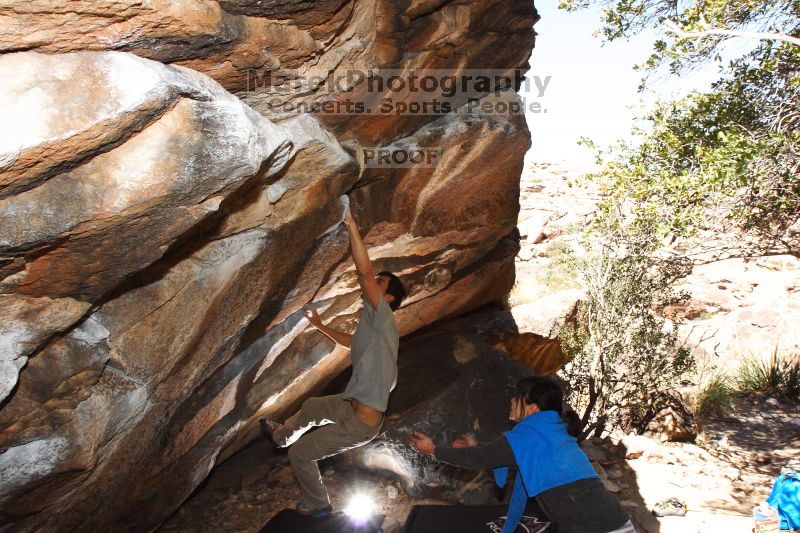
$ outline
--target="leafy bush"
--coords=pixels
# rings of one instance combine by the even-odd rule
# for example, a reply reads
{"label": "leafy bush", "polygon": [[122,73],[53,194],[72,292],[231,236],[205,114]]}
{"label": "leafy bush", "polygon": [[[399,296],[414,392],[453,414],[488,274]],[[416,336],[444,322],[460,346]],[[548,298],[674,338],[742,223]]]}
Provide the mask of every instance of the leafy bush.
{"label": "leafy bush", "polygon": [[675,279],[686,273],[679,265],[655,258],[647,253],[649,246],[636,246],[636,239],[626,238],[621,246],[610,246],[608,242],[574,261],[574,266],[585,294],[579,306],[577,322],[562,329],[560,338],[566,364],[560,373],[566,381],[569,400],[580,414],[584,437],[601,434],[606,430],[618,428],[642,432],[659,411],[675,399],[675,387],[685,382],[694,365],[690,350],[679,345],[675,327],[670,325],[660,313],[665,307],[681,302],[686,295],[675,293],[671,287]]}
{"label": "leafy bush", "polygon": [[740,234],[739,242],[731,246],[736,252],[752,255],[784,253],[800,256],[800,63],[800,10],[797,3],[784,0],[721,0],[681,3],[664,0],[608,3],[603,0],[562,0],[562,7],[574,10],[597,4],[604,5],[601,33],[610,41],[650,28],[667,28],[670,38],[654,42],[654,53],[644,67],[648,76],[666,65],[673,74],[710,61],[722,62],[717,52],[727,39],[738,36],[751,39],[750,51],[720,67],[722,75],[706,92],[695,92],[676,100],[659,103],[642,118],[643,125],[633,130],[634,141],[624,142],[597,157],[606,164],[597,178],[604,190],[607,207],[631,200],[633,217],[655,229],[654,239],[689,237],[700,231],[734,231]]}

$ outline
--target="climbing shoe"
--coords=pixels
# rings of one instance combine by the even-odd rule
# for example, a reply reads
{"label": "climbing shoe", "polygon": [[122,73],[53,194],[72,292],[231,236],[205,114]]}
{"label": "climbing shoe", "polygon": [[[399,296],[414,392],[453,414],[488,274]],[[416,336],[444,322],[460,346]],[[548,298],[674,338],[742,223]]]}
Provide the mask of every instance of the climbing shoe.
{"label": "climbing shoe", "polygon": [[275,440],[273,435],[276,430],[280,427],[279,423],[263,418],[259,420],[259,425],[262,433],[267,440],[271,443],[273,447],[278,448],[280,447]]}
{"label": "climbing shoe", "polygon": [[295,509],[297,513],[303,516],[314,518],[325,518],[331,515],[333,511],[331,504],[326,506],[318,509],[312,509],[308,507],[302,502],[297,505]]}

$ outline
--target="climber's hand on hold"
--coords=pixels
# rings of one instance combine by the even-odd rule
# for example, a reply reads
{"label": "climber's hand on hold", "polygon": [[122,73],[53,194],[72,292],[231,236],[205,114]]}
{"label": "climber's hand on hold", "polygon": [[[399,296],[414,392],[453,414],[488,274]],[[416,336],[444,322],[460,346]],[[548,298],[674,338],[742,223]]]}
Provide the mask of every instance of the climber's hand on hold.
{"label": "climber's hand on hold", "polygon": [[358,230],[357,224],[351,212],[348,208],[343,221],[348,228],[352,233],[353,229]]}
{"label": "climber's hand on hold", "polygon": [[348,195],[343,195],[339,197],[339,201],[342,205],[344,210],[343,221],[346,226],[350,229],[355,225],[355,221],[352,215],[350,208],[350,203]]}
{"label": "climber's hand on hold", "polygon": [[339,345],[349,348],[351,344],[353,335],[338,330],[328,326],[323,325],[316,309],[313,306],[309,305],[304,308],[304,315],[312,325]]}

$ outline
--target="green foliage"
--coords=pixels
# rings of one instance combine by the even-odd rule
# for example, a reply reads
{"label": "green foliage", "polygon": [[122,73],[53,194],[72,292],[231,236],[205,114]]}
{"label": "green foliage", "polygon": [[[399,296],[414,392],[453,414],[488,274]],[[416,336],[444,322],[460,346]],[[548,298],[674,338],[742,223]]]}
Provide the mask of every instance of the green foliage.
{"label": "green foliage", "polygon": [[641,432],[658,412],[672,399],[675,387],[685,382],[695,363],[688,349],[679,345],[675,326],[667,324],[660,311],[685,299],[686,295],[674,292],[672,286],[675,279],[686,274],[680,264],[659,260],[648,253],[647,239],[635,239],[636,233],[610,232],[601,239],[593,238],[594,245],[587,254],[573,260],[573,267],[585,292],[580,304],[576,322],[561,329],[560,342],[566,361],[561,373],[567,384],[569,400],[581,416],[584,436],[599,435],[609,429],[619,428]]}
{"label": "green foliage", "polygon": [[594,5],[602,6],[601,26],[598,32],[605,40],[611,41],[621,38],[628,38],[648,28],[666,30],[665,38],[656,40],[653,44],[653,53],[641,67],[650,70],[665,64],[671,72],[678,73],[687,68],[709,60],[719,59],[720,48],[726,40],[739,36],[757,39],[764,34],[780,39],[786,35],[797,36],[800,5],[796,0],[705,0],[701,2],[676,3],[670,0],[561,0],[559,7],[573,12]]}
{"label": "green foliage", "polygon": [[699,389],[696,395],[694,413],[701,420],[710,416],[729,414],[733,409],[734,394],[735,392],[730,379],[725,373],[717,373],[707,380]]}
{"label": "green foliage", "polygon": [[800,251],[800,93],[791,80],[797,80],[798,51],[781,48],[762,52],[761,65],[770,64],[770,72],[743,63],[738,66],[733,77],[720,80],[709,93],[694,93],[678,101],[660,103],[645,119],[646,125],[637,143],[620,144],[608,155],[604,170],[593,177],[601,186],[604,197],[600,208],[602,215],[597,224],[602,224],[610,211],[624,205],[631,219],[631,226],[639,231],[648,230],[658,240],[690,237],[703,230],[737,230],[749,237],[745,251],[752,254],[785,253],[797,255]]}
{"label": "green foliage", "polygon": [[[694,362],[663,317],[663,312],[682,298],[672,290],[673,282],[688,273],[692,261],[686,246],[688,239],[704,231],[736,233],[735,251],[747,255],[787,253],[800,257],[800,47],[793,43],[800,34],[800,3],[796,0],[709,0],[679,4],[665,0],[562,0],[561,7],[572,11],[596,4],[604,6],[600,34],[607,40],[628,37],[646,28],[668,29],[667,38],[654,41],[654,50],[643,66],[648,75],[665,66],[672,74],[719,58],[720,46],[733,35],[752,37],[750,52],[720,68],[721,78],[706,92],[696,92],[677,100],[658,103],[634,130],[634,140],[597,154],[604,169],[590,178],[600,185],[601,201],[584,241],[589,253],[574,265],[587,295],[580,306],[578,323],[562,331],[562,346],[570,362],[564,370],[573,403],[581,409],[586,434],[600,433],[609,426],[640,430],[674,387],[687,379]],[[776,367],[744,365],[735,385],[795,391],[799,372],[797,361]],[[729,408],[731,387],[722,376],[703,389],[698,408],[706,412]]]}
{"label": "green foliage", "polygon": [[[605,7],[602,34],[610,40],[631,35],[643,29],[668,24],[688,32],[712,30],[763,32],[770,38],[753,37],[751,51],[722,68],[722,77],[706,92],[696,92],[678,100],[658,103],[634,131],[634,141],[620,144],[600,156],[606,167],[596,177],[606,195],[601,209],[603,214],[624,204],[630,211],[631,226],[635,231],[650,230],[657,241],[692,236],[703,230],[737,230],[743,235],[742,250],[751,255],[782,253],[800,255],[800,46],[781,40],[780,28],[791,36],[800,37],[800,2],[783,0],[713,0],[700,3],[677,4],[660,0],[619,0],[613,1],[567,0],[562,7],[575,10],[598,2]],[[673,72],[680,72],[684,66],[713,60],[720,45],[730,34],[715,32],[699,37],[676,38],[654,42],[655,52],[645,67],[651,73],[666,61]]]}
{"label": "green foliage", "polygon": [[749,357],[743,360],[731,376],[723,371],[716,372],[698,388],[694,398],[694,414],[701,424],[704,419],[714,416],[728,415],[733,411],[736,398],[754,396],[763,397],[780,396],[796,402],[800,401],[800,356],[781,356],[776,350],[770,358]]}
{"label": "green foliage", "polygon": [[774,357],[766,361],[755,357],[751,357],[744,360],[738,369],[736,377],[736,382],[737,390],[743,393],[749,393],[767,396],[771,396],[777,393],[781,383],[781,374],[777,361]]}
{"label": "green foliage", "polygon": [[775,396],[779,395],[795,401],[800,401],[800,357],[781,357],[776,350],[769,359],[750,357],[743,360],[737,371],[735,378],[736,391],[741,394],[763,396]]}

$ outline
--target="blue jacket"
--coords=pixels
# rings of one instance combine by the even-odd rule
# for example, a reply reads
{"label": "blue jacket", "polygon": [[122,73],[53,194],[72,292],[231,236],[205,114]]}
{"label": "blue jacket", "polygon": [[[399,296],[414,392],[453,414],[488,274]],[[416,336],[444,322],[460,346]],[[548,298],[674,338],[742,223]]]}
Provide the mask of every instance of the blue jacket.
{"label": "blue jacket", "polygon": [[777,509],[779,513],[781,530],[786,529],[796,529],[800,528],[800,472],[789,472],[778,477],[775,482],[773,489],[767,501],[768,504]]}
{"label": "blue jacket", "polygon": [[[562,421],[558,412],[550,410],[537,412],[522,419],[511,432],[504,433],[514,453],[518,468],[515,487],[509,507],[503,533],[511,533],[515,530],[529,497],[535,496],[549,489],[583,479],[599,477],[574,437],[568,435],[566,423]],[[501,487],[505,485],[509,467],[494,468],[495,480]]]}

